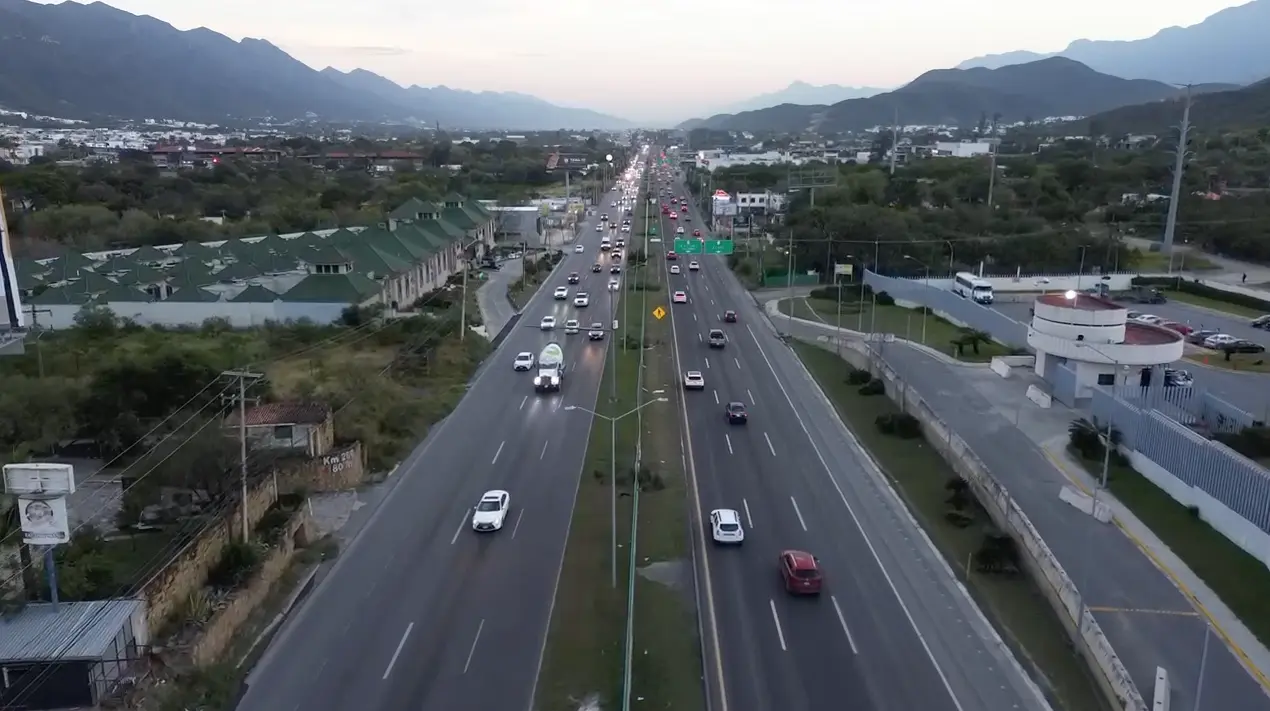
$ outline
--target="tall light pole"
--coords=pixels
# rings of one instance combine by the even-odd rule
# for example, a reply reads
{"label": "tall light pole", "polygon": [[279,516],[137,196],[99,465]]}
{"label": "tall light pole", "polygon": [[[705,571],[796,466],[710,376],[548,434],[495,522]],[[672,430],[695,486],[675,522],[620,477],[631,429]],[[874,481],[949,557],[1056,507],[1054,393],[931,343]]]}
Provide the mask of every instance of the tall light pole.
{"label": "tall light pole", "polygon": [[[929,300],[929,292],[930,286],[929,282],[930,276],[930,266],[924,262],[910,255],[904,254],[903,258],[914,262],[922,266],[925,270],[924,287],[926,292],[923,298]],[[927,316],[930,307],[926,304],[923,304],[923,313],[921,339],[921,343],[925,345],[926,338]]]}
{"label": "tall light pole", "polygon": [[1192,103],[1192,96],[1191,85],[1187,84],[1186,88],[1185,103],[1182,120],[1179,129],[1179,140],[1175,157],[1174,171],[1167,216],[1164,238],[1163,248],[1169,255],[1169,262],[1168,273],[1173,274],[1173,249],[1178,207],[1182,185],[1182,181],[1186,158],[1190,124],[1189,120]]}
{"label": "tall light pole", "polygon": [[[616,503],[617,499],[616,486],[616,423],[652,404],[668,402],[670,400],[664,396],[652,399],[626,412],[616,416],[608,416],[580,406],[570,405],[563,408],[567,411],[581,411],[609,422],[611,430],[610,435],[610,473],[611,495],[611,575],[613,588],[617,588],[617,526]],[[653,395],[662,395],[665,390],[654,390]]]}

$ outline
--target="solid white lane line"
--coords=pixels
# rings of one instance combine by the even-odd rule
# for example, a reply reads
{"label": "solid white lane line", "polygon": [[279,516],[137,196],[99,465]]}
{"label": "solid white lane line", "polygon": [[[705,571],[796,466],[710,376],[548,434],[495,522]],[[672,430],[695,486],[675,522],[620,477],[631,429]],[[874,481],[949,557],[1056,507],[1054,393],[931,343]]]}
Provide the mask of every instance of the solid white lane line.
{"label": "solid white lane line", "polygon": [[454,545],[457,541],[457,539],[462,532],[464,527],[468,520],[468,515],[469,514],[465,513],[463,519],[459,523],[453,536],[451,541],[451,545]]}
{"label": "solid white lane line", "polygon": [[483,629],[484,620],[482,619],[479,624],[463,669],[463,673],[466,674],[469,668]]}
{"label": "solid white lane line", "polygon": [[787,651],[787,647],[782,628],[775,605],[774,600],[769,599],[769,604],[778,637],[779,643],[782,651]]}
{"label": "solid white lane line", "polygon": [[499,446],[493,458],[491,464],[496,464],[497,461],[505,444],[505,441],[501,441]]}
{"label": "solid white lane line", "polygon": [[[927,641],[886,568],[883,564],[877,551],[829,466],[823,454],[812,437],[806,423],[795,406],[792,398],[776,373],[773,365],[748,323],[746,328],[797,420],[818,458],[826,475],[846,508],[853,522],[861,534],[874,560],[904,613],[909,624],[944,686],[957,711],[964,711],[964,707],[954,691],[943,669],[935,657]],[[851,446],[858,452],[864,451],[848,429],[847,435],[851,440]],[[796,359],[803,373],[814,382],[814,379],[801,361]]]}
{"label": "solid white lane line", "polygon": [[522,399],[522,403],[521,403],[519,408],[517,409],[523,410],[524,407],[527,402],[528,397],[527,395]]}
{"label": "solid white lane line", "polygon": [[756,402],[754,397],[751,391],[747,389],[747,391],[746,391],[751,403],[751,405],[756,405]]}
{"label": "solid white lane line", "polygon": [[764,431],[764,437],[769,448],[769,450],[773,456],[776,456],[775,450],[768,434]]}
{"label": "solid white lane line", "polygon": [[518,513],[512,532],[511,537],[514,539],[519,528],[522,519],[524,514],[524,510],[522,508]]}
{"label": "solid white lane line", "polygon": [[743,498],[743,506],[745,513],[748,525],[752,530],[754,527],[750,510],[747,500]]}
{"label": "solid white lane line", "polygon": [[730,440],[730,436],[727,434],[725,434],[725,441],[727,442],[727,446],[731,455],[733,452],[733,448]]}
{"label": "solid white lane line", "polygon": [[714,392],[713,390],[714,397],[716,404],[720,404],[720,400],[717,393],[716,389]]}
{"label": "solid white lane line", "polygon": [[415,624],[411,621],[406,628],[392,656],[382,677],[383,680],[387,680]]}
{"label": "solid white lane line", "polygon": [[549,440],[545,441],[540,455],[540,460],[545,459],[545,454],[548,448]]}
{"label": "solid white lane line", "polygon": [[741,368],[741,364],[739,363],[739,359],[738,359],[734,357],[734,362],[737,368],[739,369]]}
{"label": "solid white lane line", "polygon": [[807,526],[796,501],[792,495],[790,499],[800,524],[804,531],[808,530]]}
{"label": "solid white lane line", "polygon": [[858,655],[858,649],[848,627],[838,602],[835,597],[831,595],[830,598],[842,628],[848,640],[850,646],[853,653]]}

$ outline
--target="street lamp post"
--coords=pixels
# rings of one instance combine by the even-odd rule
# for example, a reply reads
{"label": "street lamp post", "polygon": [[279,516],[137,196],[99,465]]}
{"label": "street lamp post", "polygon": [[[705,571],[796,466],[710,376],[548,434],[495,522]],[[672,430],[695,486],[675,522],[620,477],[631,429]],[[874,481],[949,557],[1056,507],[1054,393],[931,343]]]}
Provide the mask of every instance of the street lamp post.
{"label": "street lamp post", "polygon": [[[924,287],[926,292],[924,295],[924,300],[929,300],[929,292],[930,286],[929,282],[930,274],[930,266],[922,261],[910,255],[904,254],[903,259],[914,261],[925,269]],[[922,325],[921,342],[924,346],[926,339],[927,315],[929,311],[929,305],[924,303],[923,306],[923,316]]]}
{"label": "street lamp post", "polygon": [[[581,411],[609,422],[610,426],[610,473],[611,495],[611,575],[613,588],[617,588],[617,531],[616,508],[617,495],[616,484],[616,423],[621,420],[640,411],[645,407],[655,403],[664,403],[670,400],[666,397],[662,396],[647,401],[636,407],[626,412],[616,416],[608,416],[577,405],[569,405],[563,408],[567,411]],[[652,394],[661,396],[665,390],[653,390]]]}

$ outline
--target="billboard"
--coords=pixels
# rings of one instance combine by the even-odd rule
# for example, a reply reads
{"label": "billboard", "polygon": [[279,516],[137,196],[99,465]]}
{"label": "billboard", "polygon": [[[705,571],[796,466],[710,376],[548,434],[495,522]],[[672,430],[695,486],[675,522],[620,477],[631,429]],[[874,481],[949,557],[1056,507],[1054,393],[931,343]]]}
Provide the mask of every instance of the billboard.
{"label": "billboard", "polygon": [[712,214],[715,216],[735,216],[738,212],[738,207],[736,203],[732,201],[732,197],[725,191],[721,190],[716,190],[712,197]]}
{"label": "billboard", "polygon": [[0,192],[0,292],[4,299],[3,309],[0,309],[0,331],[6,330],[6,324],[9,329],[25,329],[23,309],[21,303],[15,264],[10,246],[10,235],[4,213],[4,197]]}

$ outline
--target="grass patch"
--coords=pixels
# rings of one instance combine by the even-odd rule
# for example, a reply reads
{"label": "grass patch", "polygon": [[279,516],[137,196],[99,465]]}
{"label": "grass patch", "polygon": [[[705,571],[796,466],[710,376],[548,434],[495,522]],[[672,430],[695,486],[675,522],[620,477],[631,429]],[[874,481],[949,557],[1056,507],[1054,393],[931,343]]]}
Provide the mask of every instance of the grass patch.
{"label": "grass patch", "polygon": [[[628,572],[625,556],[629,548],[630,496],[619,497],[617,507],[618,578],[616,588],[611,581],[611,471],[616,466],[619,489],[633,467],[638,431],[635,418],[625,418],[612,427],[608,421],[596,418],[589,438],[560,579],[571,583],[559,586],[534,704],[535,708],[563,711],[580,708],[586,700],[595,699],[603,709],[619,708]],[[607,364],[596,405],[598,412],[612,417],[634,409],[639,367],[637,350],[620,351],[624,338],[639,339],[641,317],[632,314],[611,337],[610,347],[616,347],[616,373]],[[615,374],[618,386],[616,400],[609,400]],[[585,417],[584,413],[574,411],[568,416]]]}
{"label": "grass patch", "polygon": [[[1163,252],[1138,251],[1133,260],[1134,268],[1140,272],[1151,273],[1169,273],[1170,256]],[[1220,266],[1208,259],[1190,252],[1173,254],[1172,263],[1173,271],[1204,271],[1221,270]]]}
{"label": "grass patch", "polygon": [[1212,352],[1214,353],[1196,353],[1185,355],[1184,359],[1212,367],[1232,371],[1258,373],[1270,373],[1270,360],[1265,353],[1257,354],[1238,353],[1232,354],[1228,361],[1224,353]]}
{"label": "grass patch", "polygon": [[[879,305],[875,307],[870,303],[843,301],[840,326],[844,329],[894,333],[896,337],[926,345],[956,358],[956,349],[950,344],[969,330],[952,324],[932,313],[924,317],[920,310],[891,305]],[[807,298],[781,301],[779,305],[781,312],[798,318],[826,323],[835,327],[839,325],[839,310],[837,301]],[[965,349],[960,359],[969,362],[989,362],[993,356],[1010,355],[1014,350],[1000,343],[990,341],[980,344],[977,354],[973,349]]]}
{"label": "grass patch", "polygon": [[[1132,511],[1175,554],[1209,586],[1263,644],[1270,644],[1270,608],[1264,602],[1270,595],[1270,569],[1236,545],[1200,518],[1198,510],[1183,506],[1127,464],[1113,462],[1109,470],[1108,487],[1115,497]],[[1101,476],[1102,462],[1087,460],[1072,454],[1095,477]]]}
{"label": "grass patch", "polygon": [[[673,403],[682,393],[673,360],[673,337],[670,318],[659,320],[648,314],[656,307],[671,308],[664,288],[633,297],[632,307],[644,314],[646,351],[643,387],[650,391],[661,389],[672,402],[652,405],[644,412],[643,467],[649,474],[641,490],[636,558],[640,568],[635,585],[632,695],[641,709],[705,709],[701,652],[696,613],[688,535],[689,527],[688,492],[681,453],[679,421]],[[665,276],[662,254],[658,253],[643,277],[652,283],[664,286]]]}
{"label": "grass patch", "polygon": [[960,528],[948,520],[948,482],[956,477],[937,449],[923,440],[908,440],[882,434],[874,422],[878,416],[899,413],[897,406],[884,395],[860,396],[859,387],[847,384],[846,377],[851,368],[835,354],[819,347],[795,341],[793,348],[832,401],[841,417],[879,464],[919,522],[979,604],[1024,663],[1035,668],[1032,672],[1056,709],[1079,711],[1107,708],[1081,657],[1076,654],[1060,621],[1034,582],[1025,574],[999,575],[967,570],[967,562],[980,549],[987,515],[980,510],[971,524]]}
{"label": "grass patch", "polygon": [[1160,290],[1171,300],[1232,315],[1251,319],[1265,314],[1265,311],[1208,297],[1171,289]]}

